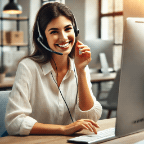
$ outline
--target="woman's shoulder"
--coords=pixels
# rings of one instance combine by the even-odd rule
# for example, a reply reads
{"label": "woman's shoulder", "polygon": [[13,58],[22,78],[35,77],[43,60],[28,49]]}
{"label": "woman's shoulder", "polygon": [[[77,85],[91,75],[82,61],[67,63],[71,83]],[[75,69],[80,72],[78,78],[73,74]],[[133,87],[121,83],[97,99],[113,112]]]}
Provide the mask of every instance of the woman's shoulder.
{"label": "woman's shoulder", "polygon": [[29,58],[25,58],[21,60],[20,63],[27,64],[31,63],[29,64],[35,64],[36,62]]}
{"label": "woman's shoulder", "polygon": [[26,66],[30,66],[28,65],[32,66],[36,64],[36,62],[29,58],[25,58],[23,59],[18,63]]}
{"label": "woman's shoulder", "polygon": [[21,65],[29,69],[31,69],[31,70],[36,68],[39,67],[39,64],[33,60],[29,58],[25,58],[21,60],[19,64],[20,65]]}

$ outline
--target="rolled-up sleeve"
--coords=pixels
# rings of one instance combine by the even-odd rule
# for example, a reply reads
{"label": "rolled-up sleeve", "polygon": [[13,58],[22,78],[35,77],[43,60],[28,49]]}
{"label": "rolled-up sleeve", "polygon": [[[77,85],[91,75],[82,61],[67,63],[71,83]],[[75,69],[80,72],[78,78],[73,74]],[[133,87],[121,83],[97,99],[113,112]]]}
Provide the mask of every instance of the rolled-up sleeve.
{"label": "rolled-up sleeve", "polygon": [[16,75],[14,84],[12,90],[10,94],[9,99],[6,110],[5,121],[6,128],[9,135],[29,135],[30,132],[33,126],[37,121],[31,117],[29,116],[32,112],[32,110],[29,100],[30,102],[30,95],[31,79],[32,79],[30,70],[21,62],[20,62],[18,67]]}
{"label": "rolled-up sleeve", "polygon": [[90,79],[91,79],[90,76],[88,65],[85,69],[86,73],[88,86],[90,91],[90,93],[93,99],[94,103],[92,108],[86,111],[82,111],[79,107],[79,98],[77,99],[77,103],[75,109],[75,116],[76,120],[81,119],[91,119],[95,121],[98,121],[101,116],[102,112],[102,107],[100,103],[98,102],[93,94],[92,89],[92,85]]}

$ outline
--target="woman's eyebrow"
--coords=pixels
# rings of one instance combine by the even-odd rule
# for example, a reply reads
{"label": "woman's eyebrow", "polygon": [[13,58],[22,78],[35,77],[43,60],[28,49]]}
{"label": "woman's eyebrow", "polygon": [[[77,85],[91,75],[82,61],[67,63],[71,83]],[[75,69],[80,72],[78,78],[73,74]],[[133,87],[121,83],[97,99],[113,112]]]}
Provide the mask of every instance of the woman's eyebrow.
{"label": "woman's eyebrow", "polygon": [[66,28],[70,26],[72,26],[72,24],[68,24],[70,25],[67,25],[63,28]]}
{"label": "woman's eyebrow", "polygon": [[[58,28],[50,28],[48,31],[54,30],[58,30]],[[72,24],[68,24],[70,25],[67,25],[63,28],[66,28],[70,26],[72,26]]]}
{"label": "woman's eyebrow", "polygon": [[58,28],[51,28],[47,31],[55,30],[58,30]]}

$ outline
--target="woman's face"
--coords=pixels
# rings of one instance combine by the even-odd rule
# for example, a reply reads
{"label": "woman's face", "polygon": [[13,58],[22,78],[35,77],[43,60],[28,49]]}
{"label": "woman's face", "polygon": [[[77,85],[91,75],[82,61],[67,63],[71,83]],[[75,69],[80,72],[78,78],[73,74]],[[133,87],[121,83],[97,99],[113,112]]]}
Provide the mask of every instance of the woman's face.
{"label": "woman's face", "polygon": [[72,22],[64,16],[59,16],[59,17],[52,20],[47,26],[45,30],[45,33],[49,47],[53,50],[57,52],[63,53],[63,55],[68,55],[70,53],[75,42],[75,35],[73,27]]}

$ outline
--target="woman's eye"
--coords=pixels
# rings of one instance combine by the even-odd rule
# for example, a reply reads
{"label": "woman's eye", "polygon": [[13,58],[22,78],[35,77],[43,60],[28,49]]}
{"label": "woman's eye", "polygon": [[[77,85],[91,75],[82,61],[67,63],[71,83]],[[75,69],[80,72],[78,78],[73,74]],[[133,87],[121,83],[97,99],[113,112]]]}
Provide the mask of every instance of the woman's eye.
{"label": "woman's eye", "polygon": [[73,28],[68,27],[70,28],[66,28],[65,31],[68,31],[72,29]]}
{"label": "woman's eye", "polygon": [[53,34],[57,33],[57,31],[53,31],[49,34]]}

